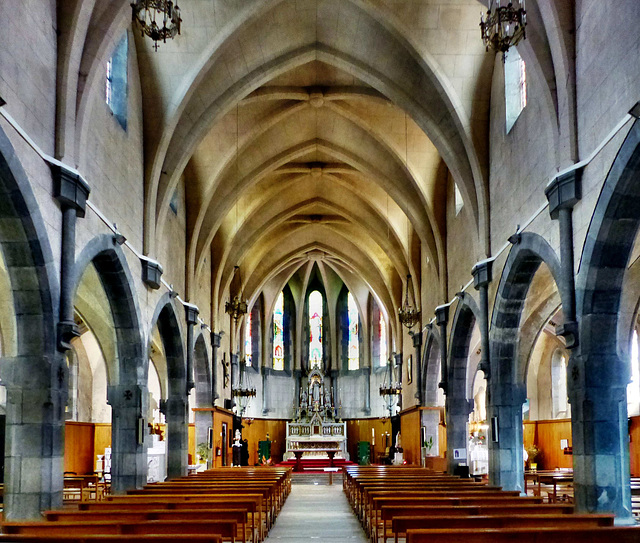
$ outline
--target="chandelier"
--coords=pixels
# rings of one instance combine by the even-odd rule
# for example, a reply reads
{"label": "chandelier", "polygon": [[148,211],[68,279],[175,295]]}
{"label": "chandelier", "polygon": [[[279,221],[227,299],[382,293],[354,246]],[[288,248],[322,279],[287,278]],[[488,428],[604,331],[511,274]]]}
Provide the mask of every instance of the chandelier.
{"label": "chandelier", "polygon": [[137,0],[131,4],[133,23],[139,27],[143,36],[146,34],[154,41],[154,48],[157,52],[158,46],[160,41],[166,43],[167,38],[172,39],[180,33],[180,25],[182,20],[180,16],[180,9],[177,4],[169,0]]}
{"label": "chandelier", "polygon": [[[515,46],[523,39],[526,38],[525,31],[526,21],[525,0],[518,0],[514,2],[509,2],[505,5],[501,5],[501,0],[497,0],[497,3],[492,0],[486,15],[486,19],[481,17],[480,27],[481,27],[482,38],[487,50],[491,47],[495,50],[503,53],[503,61],[510,47]],[[515,3],[518,7],[514,6]]]}
{"label": "chandelier", "polygon": [[256,397],[256,388],[252,386],[250,378],[241,366],[240,375],[240,381],[237,386],[232,389],[232,396],[237,402],[237,413],[241,418],[250,403],[251,398]]}
{"label": "chandelier", "polygon": [[[236,294],[232,299],[232,300],[225,303],[225,312],[231,316],[237,322],[241,317],[247,313],[248,307],[247,301],[241,299],[241,294]],[[239,266],[234,266],[234,277],[236,272],[240,273],[239,272]],[[241,278],[240,280],[240,284],[242,287]]]}
{"label": "chandelier", "polygon": [[409,303],[409,289],[411,281],[411,276],[410,273],[407,277],[407,281],[404,305],[399,310],[399,319],[401,323],[409,329],[413,328],[420,320],[421,311]]}
{"label": "chandelier", "polygon": [[402,394],[402,386],[400,382],[393,380],[393,373],[395,356],[393,352],[388,362],[389,372],[385,378],[385,382],[379,387],[379,393],[382,398],[389,413],[389,417],[393,416],[393,412],[399,398]]}

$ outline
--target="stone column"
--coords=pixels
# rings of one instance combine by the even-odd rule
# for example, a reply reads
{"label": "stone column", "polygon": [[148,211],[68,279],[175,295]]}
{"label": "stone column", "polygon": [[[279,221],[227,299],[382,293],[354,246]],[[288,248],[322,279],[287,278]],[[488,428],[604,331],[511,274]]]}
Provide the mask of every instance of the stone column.
{"label": "stone column", "polygon": [[235,404],[235,400],[233,396],[234,388],[240,381],[239,370],[240,372],[239,359],[239,354],[230,354],[230,394],[232,409]]}
{"label": "stone column", "polygon": [[[170,393],[169,399],[161,401],[161,410],[166,417],[167,455],[167,478],[171,479],[187,475],[188,457],[188,418],[187,414],[188,404],[185,394],[172,394]],[[182,386],[177,388],[182,389]]]}
{"label": "stone column", "polygon": [[[66,397],[65,363],[61,354],[52,352],[51,358],[40,355],[3,358],[0,367],[0,375],[6,387],[7,405],[5,456],[4,520],[32,519],[42,521],[41,510],[62,508],[62,496],[64,461],[64,417]],[[41,338],[34,338],[34,344],[38,344]]]}
{"label": "stone column", "polygon": [[490,378],[489,324],[488,286],[492,280],[492,260],[485,260],[477,263],[473,268],[472,273],[474,280],[474,287],[479,293],[479,309],[480,313],[478,322],[481,338],[481,358],[478,369],[484,372],[486,380]]}
{"label": "stone column", "polygon": [[416,333],[409,332],[413,340],[413,344],[415,351],[415,362],[413,365],[416,376],[416,384],[417,390],[415,397],[418,401],[418,405],[420,406],[424,404],[424,394],[422,380],[422,332],[420,331]]}
{"label": "stone column", "polygon": [[76,217],[85,217],[86,202],[90,192],[90,187],[79,174],[68,169],[61,165],[51,165],[54,182],[54,196],[60,204],[63,213],[62,228],[60,292],[60,302],[59,321],[57,327],[57,345],[60,352],[65,352],[71,348],[70,341],[79,335],[74,318],[73,296],[74,290],[75,240]]}
{"label": "stone column", "polygon": [[549,212],[552,219],[559,221],[560,237],[561,269],[561,280],[558,286],[562,294],[564,323],[556,329],[556,333],[565,338],[567,348],[572,349],[578,346],[578,331],[576,319],[576,313],[574,267],[573,231],[572,222],[572,209],[581,198],[581,188],[582,168],[555,178],[546,188],[545,193],[549,202]]}
{"label": "stone column", "polygon": [[365,390],[364,397],[364,407],[363,409],[365,416],[369,416],[371,413],[371,368],[367,365],[363,370]]}
{"label": "stone column", "polygon": [[218,350],[220,346],[221,342],[221,333],[216,333],[212,331],[210,335],[212,350],[211,382],[212,390],[212,406],[216,405],[215,404],[215,400],[219,398],[219,394],[217,392],[217,383],[218,379],[217,375],[218,361]]}
{"label": "stone column", "polygon": [[[402,383],[402,378],[403,356],[403,352],[399,353],[395,353],[393,362],[396,368],[397,373],[398,377],[397,381],[400,386]],[[401,412],[403,407],[402,394],[400,394],[398,398],[398,407]],[[390,373],[393,375],[393,372]]]}
{"label": "stone column", "polygon": [[199,308],[193,304],[184,303],[185,317],[187,325],[187,335],[186,370],[187,374],[186,381],[186,394],[189,395],[191,391],[195,386],[194,377],[193,359],[194,353],[194,326],[198,323]]}
{"label": "stone column", "polygon": [[443,389],[445,396],[447,393],[448,370],[447,357],[447,326],[449,315],[449,305],[442,305],[435,308],[436,324],[438,325],[440,333],[440,351],[441,373],[441,381],[439,385],[439,388]]}
{"label": "stone column", "polygon": [[112,409],[112,439],[111,476],[112,494],[124,494],[127,490],[135,488],[142,488],[147,481],[147,452],[144,443],[144,437],[147,432],[147,425],[143,414],[148,411],[148,387],[140,385],[117,385],[108,387],[108,402]]}

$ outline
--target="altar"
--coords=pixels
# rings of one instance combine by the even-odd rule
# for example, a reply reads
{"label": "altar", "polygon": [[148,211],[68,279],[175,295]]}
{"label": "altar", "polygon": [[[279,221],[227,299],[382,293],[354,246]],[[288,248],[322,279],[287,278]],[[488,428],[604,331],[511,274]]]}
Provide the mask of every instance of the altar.
{"label": "altar", "polygon": [[334,457],[349,460],[346,437],[346,423],[339,420],[337,410],[333,404],[331,390],[325,387],[324,376],[316,365],[308,375],[306,386],[301,387],[300,396],[294,407],[295,420],[286,424],[286,449],[284,460],[295,458],[299,467],[301,459],[313,459],[329,457],[332,466]]}

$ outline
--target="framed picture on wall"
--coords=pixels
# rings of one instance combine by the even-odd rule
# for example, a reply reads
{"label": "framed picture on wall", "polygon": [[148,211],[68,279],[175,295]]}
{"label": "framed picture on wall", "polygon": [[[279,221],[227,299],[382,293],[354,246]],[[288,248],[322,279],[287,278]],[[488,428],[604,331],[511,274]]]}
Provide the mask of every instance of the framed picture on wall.
{"label": "framed picture on wall", "polygon": [[407,365],[406,363],[407,371],[407,381],[408,383],[412,383],[412,355],[410,355],[407,359]]}

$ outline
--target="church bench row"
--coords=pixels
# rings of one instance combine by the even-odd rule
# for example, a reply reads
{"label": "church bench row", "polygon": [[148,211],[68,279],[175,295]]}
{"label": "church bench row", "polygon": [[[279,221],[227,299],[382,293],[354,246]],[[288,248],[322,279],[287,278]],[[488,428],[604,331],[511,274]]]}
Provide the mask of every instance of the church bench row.
{"label": "church bench row", "polygon": [[218,509],[199,510],[177,510],[155,509],[133,511],[126,509],[114,509],[106,511],[77,511],[69,510],[44,512],[45,520],[53,522],[71,522],[114,521],[127,523],[153,521],[157,520],[178,521],[225,520],[232,520],[236,522],[237,526],[236,538],[244,543],[248,541],[252,542],[257,539],[254,531],[251,526],[247,526],[248,514],[245,508],[230,508],[226,507]]}
{"label": "church bench row", "polygon": [[[144,499],[151,496],[158,496],[166,499],[175,497],[186,500],[191,500],[209,497],[214,497],[217,495],[243,495],[247,493],[254,494],[260,494],[263,498],[263,504],[261,508],[265,513],[265,520],[267,524],[267,529],[271,527],[275,518],[279,511],[281,505],[275,494],[274,489],[268,485],[255,485],[238,482],[230,485],[213,485],[209,487],[190,487],[190,486],[175,488],[170,486],[164,487],[160,486],[154,489],[132,490],[127,493],[127,496],[132,497],[138,496]],[[112,501],[115,499],[109,496],[108,500]]]}
{"label": "church bench row", "polygon": [[[394,539],[394,543],[398,543],[399,536],[405,536],[408,531],[419,529],[423,530],[444,529],[450,530],[463,529],[475,529],[525,527],[537,528],[546,527],[569,527],[573,528],[613,526],[614,516],[604,514],[600,515],[558,514],[532,514],[512,516],[512,513],[504,513],[493,515],[461,516],[412,516],[406,515],[393,517],[391,524],[391,529]],[[388,539],[386,531],[383,538],[383,543]]]}
{"label": "church bench row", "polygon": [[[136,543],[222,543],[222,538],[216,534],[202,535],[163,535],[153,534],[151,535],[136,535],[135,539]],[[122,535],[99,534],[85,535],[65,534],[64,541],[71,543],[130,543],[132,538],[130,534]],[[0,543],[59,543],[62,538],[58,535],[43,534],[39,535],[16,534],[0,534]]]}
{"label": "church bench row", "polygon": [[65,538],[69,535],[87,536],[96,534],[113,535],[128,535],[131,539],[132,536],[153,534],[166,535],[172,534],[181,535],[205,535],[214,534],[220,536],[223,541],[235,543],[238,526],[236,521],[232,519],[208,519],[195,521],[165,520],[143,521],[132,522],[113,520],[107,521],[49,522],[4,522],[2,526],[3,533],[8,535],[17,534],[56,536],[60,538]]}
{"label": "church bench row", "polygon": [[[442,505],[413,505],[409,504],[397,505],[385,505],[380,508],[381,530],[382,537],[393,537],[398,533],[391,529],[393,518],[407,516],[434,517],[469,516],[532,515],[549,515],[572,514],[574,510],[572,505],[546,504],[503,504],[497,505],[485,505],[487,504],[450,506]],[[374,540],[378,540],[378,532],[375,533]]]}
{"label": "church bench row", "polygon": [[458,529],[410,530],[407,533],[406,543],[568,543],[638,543],[640,539],[640,527],[631,527],[614,526],[610,527],[563,527],[489,528]]}
{"label": "church bench row", "polygon": [[542,497],[525,497],[509,495],[503,496],[497,493],[491,496],[485,495],[455,497],[451,496],[424,496],[413,493],[400,493],[395,495],[379,496],[373,497],[370,513],[364,523],[364,527],[373,538],[381,526],[382,521],[380,512],[382,507],[386,505],[402,506],[427,505],[433,506],[437,505],[453,507],[475,505],[487,505],[500,506],[529,504],[533,505],[542,504]]}

